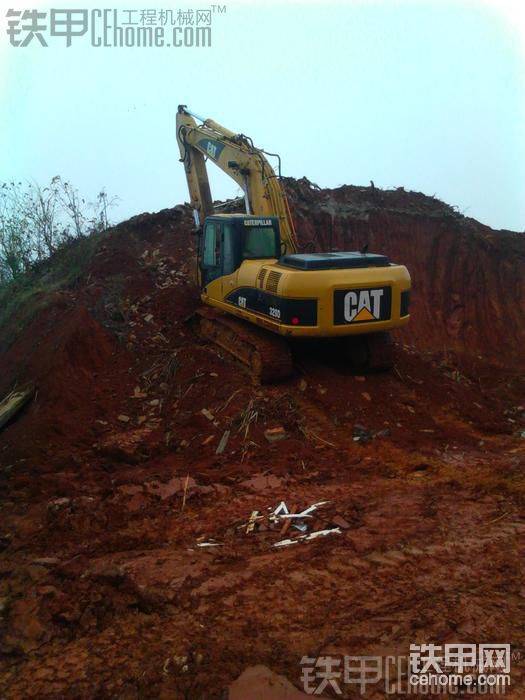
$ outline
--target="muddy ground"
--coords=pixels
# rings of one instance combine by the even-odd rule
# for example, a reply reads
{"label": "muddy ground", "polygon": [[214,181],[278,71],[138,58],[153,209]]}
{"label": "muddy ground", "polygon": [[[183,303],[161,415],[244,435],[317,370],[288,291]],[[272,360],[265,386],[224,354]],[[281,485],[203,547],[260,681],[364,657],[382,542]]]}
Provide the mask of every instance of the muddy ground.
{"label": "muddy ground", "polygon": [[[410,643],[512,643],[513,654],[510,698],[525,698],[523,670],[525,591],[523,576],[525,479],[523,473],[525,403],[520,369],[522,328],[500,298],[493,305],[508,314],[510,330],[497,354],[484,326],[488,301],[455,301],[459,322],[447,323],[444,277],[417,266],[412,331],[396,335],[395,370],[363,378],[302,348],[295,349],[295,378],[278,386],[255,387],[232,359],[196,338],[187,322],[197,304],[190,211],[182,207],[130,220],[101,237],[75,284],[38,293],[38,303],[31,312],[24,308],[24,329],[13,318],[2,328],[1,391],[30,379],[38,386],[35,400],[0,434],[0,698],[255,698],[254,684],[231,686],[246,669],[261,664],[302,690],[301,657],[408,654]],[[417,227],[421,261],[433,251],[420,248],[446,228],[448,238],[459,225],[461,240],[486,273],[484,245],[500,246],[497,232],[478,228],[423,196],[398,191],[387,201],[349,191],[319,191],[300,181],[290,193],[298,223],[310,206],[321,249],[328,247],[322,216],[338,202],[335,230],[346,231],[341,220],[359,227],[377,217],[394,217],[407,241]],[[275,548],[276,543],[296,532],[262,526],[247,534],[245,524],[253,510],[265,513],[282,501],[295,511],[324,500],[308,527],[340,530],[316,540]],[[516,302],[517,276],[512,263],[501,264],[498,282]],[[431,289],[437,320],[431,330],[423,291]],[[367,685],[365,698],[385,698],[384,681]],[[273,698],[293,696],[291,692],[273,678]],[[340,684],[344,697],[360,698],[358,686]],[[270,443],[266,430],[284,428],[284,438]],[[502,231],[522,253],[523,239]],[[227,430],[230,434],[223,454],[216,451]],[[456,267],[447,284],[461,277]]]}

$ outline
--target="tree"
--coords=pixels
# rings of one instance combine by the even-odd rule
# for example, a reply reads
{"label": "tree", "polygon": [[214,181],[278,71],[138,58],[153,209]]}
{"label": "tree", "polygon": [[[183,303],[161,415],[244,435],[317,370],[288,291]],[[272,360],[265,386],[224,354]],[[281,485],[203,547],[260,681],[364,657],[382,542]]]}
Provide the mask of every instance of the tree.
{"label": "tree", "polygon": [[89,204],[70,183],[55,175],[49,184],[43,187],[35,183],[9,182],[0,185],[0,284],[4,284],[16,278],[30,269],[32,265],[50,256],[60,247],[73,238],[87,235],[92,232],[104,230],[109,226],[108,210],[115,202],[117,198],[109,198],[105,190],[100,191],[94,203]]}

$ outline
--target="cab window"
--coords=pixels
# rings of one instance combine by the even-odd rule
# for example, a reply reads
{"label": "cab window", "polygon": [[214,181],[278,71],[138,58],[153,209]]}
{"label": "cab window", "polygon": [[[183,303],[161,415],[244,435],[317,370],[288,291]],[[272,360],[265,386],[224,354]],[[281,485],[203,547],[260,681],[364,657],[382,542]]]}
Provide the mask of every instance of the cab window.
{"label": "cab window", "polygon": [[242,251],[242,259],[275,258],[279,257],[279,252],[277,249],[277,237],[273,228],[269,226],[263,227],[246,227],[244,231]]}
{"label": "cab window", "polygon": [[218,266],[220,262],[219,259],[219,228],[217,224],[213,223],[208,223],[205,228],[204,241],[204,247],[202,265],[209,267],[214,267]]}
{"label": "cab window", "polygon": [[234,229],[233,225],[229,223],[225,223],[223,226],[223,274],[227,275],[233,273],[237,267],[236,262],[234,239]]}

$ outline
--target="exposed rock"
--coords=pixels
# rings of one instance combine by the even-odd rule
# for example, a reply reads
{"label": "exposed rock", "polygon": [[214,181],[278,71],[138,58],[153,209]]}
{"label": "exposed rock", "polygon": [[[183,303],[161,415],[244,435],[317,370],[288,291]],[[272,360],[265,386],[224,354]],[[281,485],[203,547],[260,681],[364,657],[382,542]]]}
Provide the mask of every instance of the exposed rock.
{"label": "exposed rock", "polygon": [[124,461],[133,462],[140,461],[147,453],[147,439],[153,429],[147,426],[129,431],[111,434],[106,439],[99,443],[98,450],[102,455],[115,459]]}
{"label": "exposed rock", "polygon": [[286,438],[286,430],[281,426],[279,427],[272,428],[265,430],[264,435],[267,441],[271,443],[279,441]]}

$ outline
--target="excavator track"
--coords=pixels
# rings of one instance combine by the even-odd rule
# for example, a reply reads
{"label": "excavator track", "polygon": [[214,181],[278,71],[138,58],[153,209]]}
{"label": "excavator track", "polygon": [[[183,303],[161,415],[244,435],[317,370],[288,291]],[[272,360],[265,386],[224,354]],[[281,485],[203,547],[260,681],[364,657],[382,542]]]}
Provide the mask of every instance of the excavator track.
{"label": "excavator track", "polygon": [[258,327],[230,317],[213,309],[206,307],[202,307],[196,311],[196,319],[198,323],[198,333],[204,338],[214,343],[239,360],[251,375],[254,382],[263,384],[274,383],[285,380],[293,374],[293,364],[290,349],[286,341],[279,336],[270,333]]}
{"label": "excavator track", "polygon": [[345,357],[352,368],[363,373],[384,371],[392,369],[393,365],[393,344],[389,333],[385,332],[384,332],[344,338],[344,351]]}
{"label": "excavator track", "polygon": [[368,371],[382,371],[391,370],[394,364],[393,343],[391,336],[388,332],[380,332],[382,333],[371,334],[367,336],[368,354]]}

